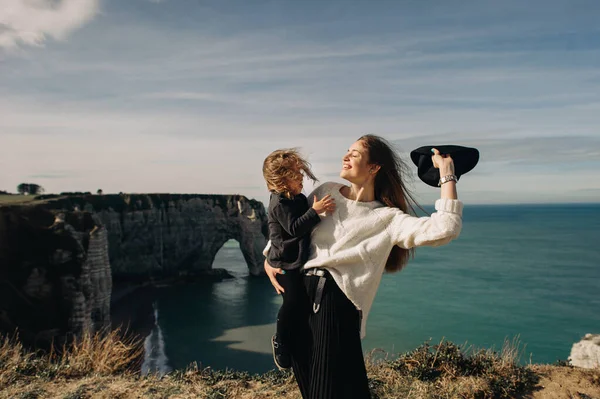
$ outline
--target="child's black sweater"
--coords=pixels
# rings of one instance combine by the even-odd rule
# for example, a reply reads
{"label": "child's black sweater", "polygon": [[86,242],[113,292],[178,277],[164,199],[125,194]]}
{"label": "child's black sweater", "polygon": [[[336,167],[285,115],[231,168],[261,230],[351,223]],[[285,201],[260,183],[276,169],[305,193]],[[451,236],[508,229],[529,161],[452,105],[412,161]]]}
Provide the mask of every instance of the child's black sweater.
{"label": "child's black sweater", "polygon": [[271,245],[267,259],[269,264],[273,267],[290,270],[302,267],[308,258],[310,242],[310,234],[314,226],[320,222],[320,218],[313,208],[309,208],[307,198],[301,193],[290,199],[281,194],[271,193],[268,211],[268,222]]}

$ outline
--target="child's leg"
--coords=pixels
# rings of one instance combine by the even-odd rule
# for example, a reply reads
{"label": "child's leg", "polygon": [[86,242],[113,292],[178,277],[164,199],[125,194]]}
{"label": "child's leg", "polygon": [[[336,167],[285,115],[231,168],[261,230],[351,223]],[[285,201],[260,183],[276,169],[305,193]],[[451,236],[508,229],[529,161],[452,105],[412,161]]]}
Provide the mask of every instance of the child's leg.
{"label": "child's leg", "polygon": [[292,357],[298,357],[298,347],[296,334],[304,328],[306,329],[308,325],[308,317],[307,313],[308,305],[308,298],[305,291],[303,283],[303,276],[300,270],[290,270],[283,274],[277,275],[277,279],[284,289],[283,298],[283,303],[279,311],[277,321],[277,331],[272,340],[274,361],[278,368],[283,369],[288,368],[292,366]]}
{"label": "child's leg", "polygon": [[277,275],[277,280],[283,287],[285,291],[283,294],[283,303],[279,311],[277,321],[277,334],[285,344],[289,344],[294,330],[297,329],[298,324],[303,322],[306,323],[304,315],[308,301],[303,283],[303,277],[300,269],[286,271],[286,274],[281,274]]}

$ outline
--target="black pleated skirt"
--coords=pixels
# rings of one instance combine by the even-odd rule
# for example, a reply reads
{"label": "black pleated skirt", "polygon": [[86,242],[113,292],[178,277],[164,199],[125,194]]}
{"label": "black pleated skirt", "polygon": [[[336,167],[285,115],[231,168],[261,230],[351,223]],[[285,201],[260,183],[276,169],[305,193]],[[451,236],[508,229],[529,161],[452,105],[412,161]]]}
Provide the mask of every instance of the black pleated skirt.
{"label": "black pleated skirt", "polygon": [[327,277],[318,313],[312,312],[312,304],[315,298],[319,277],[315,276],[303,276],[308,302],[307,311],[303,317],[306,323],[300,323],[295,330],[291,351],[293,372],[304,399],[368,399],[370,396],[360,336],[360,317],[359,312],[337,285],[331,276]]}

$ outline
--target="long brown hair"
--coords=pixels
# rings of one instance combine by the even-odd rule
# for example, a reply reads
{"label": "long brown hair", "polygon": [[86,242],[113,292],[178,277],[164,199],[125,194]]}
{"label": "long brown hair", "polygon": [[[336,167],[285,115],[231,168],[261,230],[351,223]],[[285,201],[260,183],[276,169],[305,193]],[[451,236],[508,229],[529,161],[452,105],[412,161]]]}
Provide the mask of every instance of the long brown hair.
{"label": "long brown hair", "polygon": [[288,149],[280,149],[273,152],[267,156],[263,163],[263,175],[269,191],[284,194],[288,199],[292,197],[288,183],[289,180],[294,178],[295,174],[302,171],[307,177],[316,182],[317,180],[310,168],[310,164],[301,156],[296,148],[290,148]]}
{"label": "long brown hair", "polygon": [[[358,139],[363,145],[368,152],[368,163],[380,166],[375,178],[374,186],[376,200],[390,207],[396,207],[406,213],[416,214],[415,207],[423,209],[416,201],[403,180],[408,174],[409,169],[406,163],[399,157],[391,144],[386,140],[378,136],[369,134],[363,136]],[[396,272],[402,270],[407,263],[409,259],[414,257],[415,249],[405,249],[398,246],[394,246],[387,259],[385,269],[388,272]]]}

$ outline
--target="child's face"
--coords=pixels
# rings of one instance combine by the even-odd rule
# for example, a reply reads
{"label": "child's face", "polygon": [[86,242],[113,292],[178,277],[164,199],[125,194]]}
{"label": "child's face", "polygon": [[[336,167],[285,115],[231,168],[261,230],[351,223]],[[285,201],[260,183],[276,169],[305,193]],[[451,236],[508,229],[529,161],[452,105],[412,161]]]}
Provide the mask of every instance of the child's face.
{"label": "child's face", "polygon": [[296,195],[300,194],[302,192],[303,186],[303,180],[304,176],[302,172],[300,170],[296,169],[294,174],[293,177],[288,179],[287,183],[288,187],[290,190],[291,194]]}

